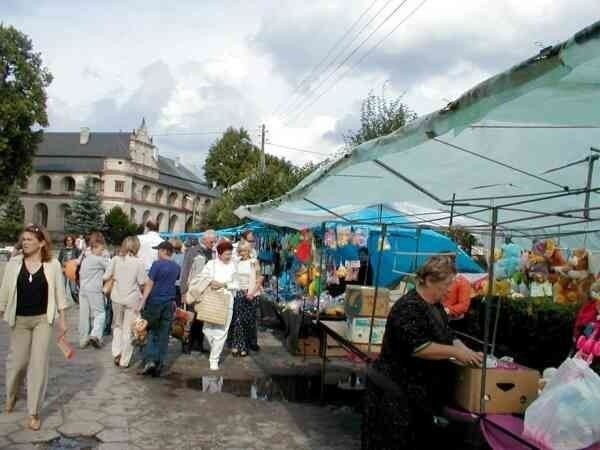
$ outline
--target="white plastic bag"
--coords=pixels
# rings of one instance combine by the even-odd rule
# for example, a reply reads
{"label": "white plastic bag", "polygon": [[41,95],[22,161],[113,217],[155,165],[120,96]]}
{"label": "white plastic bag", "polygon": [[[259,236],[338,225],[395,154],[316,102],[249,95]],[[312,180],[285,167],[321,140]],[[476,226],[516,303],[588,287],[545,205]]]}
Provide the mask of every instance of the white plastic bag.
{"label": "white plastic bag", "polygon": [[577,358],[568,358],[559,368],[538,399],[533,402],[526,411],[524,425],[524,436],[533,441],[544,448],[555,450],[579,450],[590,446],[600,441],[600,377],[589,368],[585,361]]}

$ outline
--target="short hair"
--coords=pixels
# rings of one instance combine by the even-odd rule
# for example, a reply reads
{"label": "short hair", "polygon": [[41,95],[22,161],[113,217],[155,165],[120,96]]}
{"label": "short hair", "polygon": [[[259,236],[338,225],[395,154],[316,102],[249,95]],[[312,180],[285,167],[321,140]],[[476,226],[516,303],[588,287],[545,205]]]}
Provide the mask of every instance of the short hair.
{"label": "short hair", "polygon": [[242,239],[247,240],[247,238],[250,234],[254,234],[252,230],[250,229],[245,229],[242,233],[241,235]]}
{"label": "short hair", "polygon": [[172,245],[175,251],[180,253],[183,247],[183,243],[180,239],[176,238],[171,238],[169,241]]}
{"label": "short hair", "polygon": [[422,266],[416,271],[415,276],[417,284],[423,286],[428,281],[435,283],[443,281],[456,274],[457,272],[454,258],[447,255],[437,255],[432,257]]}
{"label": "short hair", "polygon": [[241,254],[242,251],[246,251],[251,252],[253,248],[251,244],[249,242],[245,241],[240,241],[238,244],[237,250],[238,254]]}
{"label": "short hair", "polygon": [[227,240],[223,239],[217,244],[216,249],[218,254],[221,255],[225,252],[227,251],[231,251],[233,250],[233,246],[231,242]]}
{"label": "short hair", "polygon": [[140,243],[139,239],[135,236],[127,236],[123,241],[120,247],[120,256],[124,257],[128,255],[137,256],[140,248]]}
{"label": "short hair", "polygon": [[104,236],[101,232],[97,231],[93,231],[88,235],[88,239],[87,239],[89,247],[93,248],[100,245],[105,246],[106,246],[106,242]]}
{"label": "short hair", "polygon": [[76,240],[75,236],[68,234],[66,236],[65,234],[63,241],[63,245],[66,246],[67,244],[67,242],[70,238],[72,241],[73,245],[75,245]]}
{"label": "short hair", "polygon": [[148,230],[157,232],[159,228],[157,222],[156,222],[152,220],[148,220],[145,224],[145,226]]}
{"label": "short hair", "polygon": [[28,233],[33,234],[39,242],[44,242],[45,244],[41,249],[41,258],[43,262],[49,262],[52,258],[52,242],[49,235],[47,231],[43,226],[39,225],[27,225],[24,229],[19,240],[22,245],[23,234]]}

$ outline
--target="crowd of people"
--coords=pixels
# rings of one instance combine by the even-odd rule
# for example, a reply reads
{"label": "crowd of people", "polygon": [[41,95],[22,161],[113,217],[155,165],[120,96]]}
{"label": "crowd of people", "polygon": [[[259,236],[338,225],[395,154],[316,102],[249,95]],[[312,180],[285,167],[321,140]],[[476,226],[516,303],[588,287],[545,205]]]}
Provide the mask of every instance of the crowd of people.
{"label": "crowd of people", "polygon": [[40,411],[47,385],[50,344],[57,317],[59,339],[68,333],[65,309],[79,303],[78,339],[80,348],[103,348],[105,334],[112,334],[112,357],[116,366],[126,368],[131,365],[135,353],[133,328],[142,318],[147,325],[147,341],[140,351],[140,374],[158,377],[164,373],[173,318],[177,308],[192,310],[207,289],[218,293],[227,300],[227,319],[224,324],[202,323],[196,316],[183,351],[190,353],[195,350],[209,353],[210,370],[219,370],[224,348],[229,343],[233,357],[246,357],[252,351],[259,351],[256,320],[257,300],[262,288],[262,280],[252,231],[244,232],[240,241],[235,243],[225,239],[219,241],[214,230],[205,231],[200,241],[192,239],[185,243],[177,239],[165,240],[160,236],[156,222],[147,221],[144,235],[126,237],[112,256],[102,233],[94,231],[85,237],[66,236],[57,257],[53,256],[52,242],[46,230],[39,225],[27,225],[6,267],[0,288],[0,313],[10,326],[10,346],[7,360],[6,413],[13,411],[21,384],[27,379],[27,403],[30,429],[39,430],[41,426]]}

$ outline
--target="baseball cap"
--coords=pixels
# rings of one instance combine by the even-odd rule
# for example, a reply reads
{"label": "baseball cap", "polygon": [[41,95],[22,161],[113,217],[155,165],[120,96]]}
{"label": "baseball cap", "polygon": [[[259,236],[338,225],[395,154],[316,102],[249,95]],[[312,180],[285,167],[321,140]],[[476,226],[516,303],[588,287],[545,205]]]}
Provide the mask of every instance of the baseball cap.
{"label": "baseball cap", "polygon": [[174,251],[173,245],[168,241],[165,240],[158,245],[154,247],[153,248],[153,249],[158,250],[164,249],[169,251],[172,252]]}

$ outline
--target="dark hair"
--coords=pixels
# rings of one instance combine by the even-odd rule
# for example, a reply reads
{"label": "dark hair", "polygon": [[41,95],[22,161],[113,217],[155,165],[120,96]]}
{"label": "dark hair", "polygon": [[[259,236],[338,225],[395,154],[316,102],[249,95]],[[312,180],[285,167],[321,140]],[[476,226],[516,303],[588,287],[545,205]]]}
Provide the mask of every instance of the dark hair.
{"label": "dark hair", "polygon": [[75,245],[76,239],[73,235],[66,234],[63,240],[63,245],[66,246],[67,244],[67,242],[70,238],[72,241],[73,245]]}
{"label": "dark hair", "polygon": [[247,237],[251,234],[253,234],[253,231],[249,229],[247,229],[242,232],[241,237],[245,240],[247,240]]}
{"label": "dark hair", "polygon": [[104,237],[102,233],[98,231],[93,231],[88,235],[87,242],[88,246],[92,248],[96,247],[97,245],[101,245],[105,246],[106,242]]}
{"label": "dark hair", "polygon": [[157,232],[158,230],[158,225],[155,221],[151,220],[148,220],[145,225],[148,230]]}
{"label": "dark hair", "polygon": [[227,240],[222,240],[217,244],[216,249],[218,254],[221,255],[225,252],[228,251],[233,251],[233,246],[231,242]]}
{"label": "dark hair", "polygon": [[422,266],[416,271],[415,275],[416,281],[418,285],[424,285],[428,281],[435,283],[448,279],[451,276],[456,275],[455,257],[452,255],[438,255],[432,257]]}
{"label": "dark hair", "polygon": [[30,233],[34,235],[36,239],[40,242],[44,242],[45,244],[41,249],[41,258],[43,262],[49,262],[52,258],[52,242],[48,233],[46,229],[40,225],[27,225],[24,229],[21,235],[20,241],[22,242],[22,237],[24,233]]}

